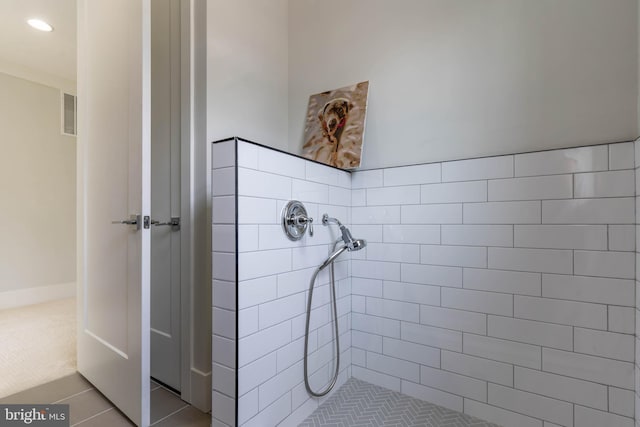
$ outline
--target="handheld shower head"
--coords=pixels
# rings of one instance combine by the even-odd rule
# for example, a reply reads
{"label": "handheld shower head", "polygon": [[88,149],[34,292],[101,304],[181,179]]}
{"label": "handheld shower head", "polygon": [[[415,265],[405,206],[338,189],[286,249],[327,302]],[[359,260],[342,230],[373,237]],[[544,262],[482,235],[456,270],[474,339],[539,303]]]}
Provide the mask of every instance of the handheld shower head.
{"label": "handheld shower head", "polygon": [[366,246],[366,241],[363,239],[354,239],[349,229],[345,226],[338,220],[330,217],[325,213],[322,218],[322,224],[327,225],[330,223],[334,223],[338,225],[341,232],[341,237],[346,249],[350,251],[356,251],[361,249]]}
{"label": "handheld shower head", "polygon": [[366,240],[362,239],[356,239],[352,241],[352,248],[348,250],[353,251],[357,251],[366,247]]}
{"label": "handheld shower head", "polygon": [[366,241],[363,239],[354,239],[349,229],[345,226],[341,226],[340,228],[342,235],[342,239],[346,246],[349,251],[357,251],[365,247],[366,247]]}
{"label": "handheld shower head", "polygon": [[361,249],[366,246],[366,241],[363,239],[354,239],[349,229],[345,225],[340,225],[340,230],[342,235],[342,239],[346,246],[349,251],[356,251]]}

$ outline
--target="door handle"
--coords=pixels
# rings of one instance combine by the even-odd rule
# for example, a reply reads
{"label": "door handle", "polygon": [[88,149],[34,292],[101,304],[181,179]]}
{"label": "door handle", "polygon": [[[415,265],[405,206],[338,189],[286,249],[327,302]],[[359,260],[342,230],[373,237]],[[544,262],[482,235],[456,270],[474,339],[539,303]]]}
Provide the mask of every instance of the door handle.
{"label": "door handle", "polygon": [[114,224],[118,224],[135,225],[137,230],[141,229],[140,228],[140,215],[131,214],[128,220],[119,220],[113,221],[110,223]]}
{"label": "door handle", "polygon": [[157,220],[151,220],[151,224],[155,226],[171,226],[173,232],[174,231],[179,231],[180,229],[180,218],[178,217],[172,217],[170,221],[166,222],[161,222]]}

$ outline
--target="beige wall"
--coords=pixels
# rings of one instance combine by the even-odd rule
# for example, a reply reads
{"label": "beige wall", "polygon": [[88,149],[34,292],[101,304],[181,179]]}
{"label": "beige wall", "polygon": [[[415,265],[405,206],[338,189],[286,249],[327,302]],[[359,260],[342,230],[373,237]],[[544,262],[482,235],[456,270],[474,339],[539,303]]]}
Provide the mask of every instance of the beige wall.
{"label": "beige wall", "polygon": [[0,292],[75,282],[75,194],[76,138],[60,135],[60,91],[56,89],[0,73],[0,194],[2,198],[0,220]]}
{"label": "beige wall", "polygon": [[370,93],[363,162],[364,167],[378,167],[529,151],[589,144],[631,140],[638,136],[636,113],[637,81],[637,2],[633,0],[486,0],[482,1],[464,0],[294,0],[289,3],[289,150],[297,152],[301,146],[305,111],[309,94],[370,79]]}
{"label": "beige wall", "polygon": [[265,144],[284,149],[288,148],[288,101],[287,97],[288,77],[288,53],[287,0],[208,0],[207,5],[207,139],[211,141],[233,136],[239,136]]}
{"label": "beige wall", "polygon": [[637,102],[638,5],[636,0],[486,0],[481,2],[469,0],[239,0],[232,2],[209,0],[207,18],[207,137],[209,141],[236,135],[296,153],[300,151],[308,95],[364,80],[371,81],[363,163],[366,168],[492,155],[635,139],[638,135]]}

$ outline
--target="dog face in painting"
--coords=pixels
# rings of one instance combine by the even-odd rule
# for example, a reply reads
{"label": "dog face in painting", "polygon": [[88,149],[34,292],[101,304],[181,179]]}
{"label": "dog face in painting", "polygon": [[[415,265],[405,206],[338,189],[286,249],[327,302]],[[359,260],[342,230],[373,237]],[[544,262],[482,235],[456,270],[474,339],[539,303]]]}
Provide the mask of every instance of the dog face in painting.
{"label": "dog face in painting", "polygon": [[335,98],[326,103],[317,115],[321,123],[324,134],[333,142],[338,142],[333,140],[338,140],[348,118],[349,111],[353,108],[353,104],[348,100],[344,98]]}

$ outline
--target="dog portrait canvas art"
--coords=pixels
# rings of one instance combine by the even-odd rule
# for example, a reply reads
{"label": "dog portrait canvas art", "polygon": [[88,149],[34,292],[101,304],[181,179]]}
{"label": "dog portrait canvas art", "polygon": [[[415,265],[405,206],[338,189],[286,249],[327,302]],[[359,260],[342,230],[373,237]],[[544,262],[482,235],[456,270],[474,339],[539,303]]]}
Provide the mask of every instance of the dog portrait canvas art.
{"label": "dog portrait canvas art", "polygon": [[347,169],[360,167],[364,132],[369,82],[366,81],[349,86],[313,95],[309,98],[305,127],[303,151],[302,155],[307,158],[340,168]]}

